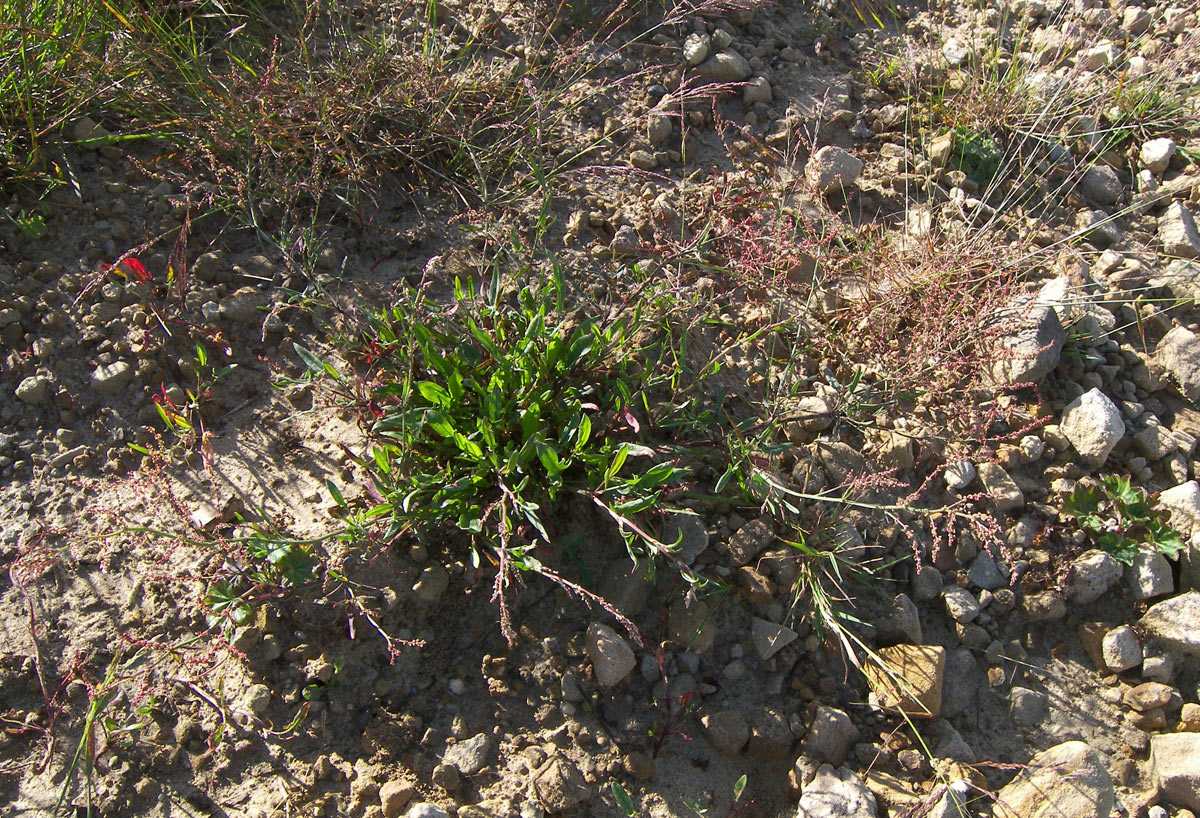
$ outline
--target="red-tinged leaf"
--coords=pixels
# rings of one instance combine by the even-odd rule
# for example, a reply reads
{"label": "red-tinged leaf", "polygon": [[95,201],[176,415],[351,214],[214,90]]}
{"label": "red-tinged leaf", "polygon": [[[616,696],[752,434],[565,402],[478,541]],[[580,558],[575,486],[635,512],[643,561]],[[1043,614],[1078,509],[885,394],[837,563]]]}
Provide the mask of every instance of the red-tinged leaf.
{"label": "red-tinged leaf", "polygon": [[626,408],[622,414],[623,418],[636,434],[640,432],[640,424],[634,415]]}
{"label": "red-tinged leaf", "polygon": [[144,283],[151,281],[151,274],[137,258],[129,257],[123,262],[125,265],[138,280]]}

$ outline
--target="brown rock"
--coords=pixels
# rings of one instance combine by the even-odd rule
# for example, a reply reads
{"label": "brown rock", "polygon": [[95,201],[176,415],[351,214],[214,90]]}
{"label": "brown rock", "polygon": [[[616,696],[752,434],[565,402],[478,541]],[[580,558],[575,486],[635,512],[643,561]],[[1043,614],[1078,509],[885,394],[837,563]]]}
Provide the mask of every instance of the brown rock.
{"label": "brown rock", "polygon": [[1149,681],[1138,685],[1126,691],[1124,695],[1124,701],[1126,705],[1139,712],[1146,712],[1156,708],[1165,708],[1170,702],[1175,690],[1171,686],[1158,682]]}
{"label": "brown rock", "polygon": [[871,663],[864,666],[864,670],[882,706],[899,709],[911,716],[920,717],[937,717],[941,711],[943,677],[946,655],[945,648],[938,646],[920,646],[903,644],[879,649],[879,655],[887,667]]}
{"label": "brown rock", "polygon": [[555,756],[546,762],[534,774],[531,785],[537,798],[545,809],[551,812],[563,812],[588,802],[594,795],[581,774],[570,761],[560,756]]}

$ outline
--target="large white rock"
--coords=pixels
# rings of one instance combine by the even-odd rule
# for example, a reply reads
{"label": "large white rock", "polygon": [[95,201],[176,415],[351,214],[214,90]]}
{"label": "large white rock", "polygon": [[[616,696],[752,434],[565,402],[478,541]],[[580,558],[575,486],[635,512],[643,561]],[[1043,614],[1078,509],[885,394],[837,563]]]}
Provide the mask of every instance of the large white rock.
{"label": "large white rock", "polygon": [[1155,359],[1171,376],[1181,391],[1189,400],[1200,401],[1200,338],[1184,327],[1173,327],[1159,342],[1155,350]]}
{"label": "large white rock", "polygon": [[1109,397],[1098,389],[1093,388],[1076,399],[1065,408],[1059,428],[1078,453],[1093,465],[1102,464],[1126,432],[1120,411]]}
{"label": "large white rock", "polygon": [[1034,299],[1024,297],[997,313],[990,318],[1004,326],[1004,335],[998,339],[996,360],[992,363],[991,374],[993,381],[1000,385],[1010,386],[1041,381],[1058,365],[1066,338],[1066,332],[1055,309]]}
{"label": "large white rock", "polygon": [[820,193],[827,193],[852,185],[863,171],[863,162],[845,150],[835,146],[825,146],[812,155],[806,166],[806,178]]}
{"label": "large white rock", "polygon": [[1050,748],[1034,756],[1016,777],[998,792],[993,809],[994,818],[1108,818],[1115,806],[1115,794],[1111,780],[1098,754],[1087,744],[1081,741],[1070,741]]}
{"label": "large white rock", "polygon": [[1141,628],[1171,648],[1200,657],[1200,591],[1192,591],[1165,600],[1150,607],[1140,621]]}
{"label": "large white rock", "polygon": [[1167,255],[1188,258],[1200,257],[1200,237],[1192,213],[1182,202],[1176,201],[1170,204],[1159,220],[1159,238]]}
{"label": "large white rock", "polygon": [[845,768],[836,769],[826,764],[821,766],[812,780],[805,785],[797,809],[796,818],[875,818],[877,811],[877,803],[874,795],[853,772]]}
{"label": "large white rock", "polygon": [[1159,792],[1169,803],[1200,811],[1200,733],[1194,732],[1153,735],[1150,741],[1150,756]]}
{"label": "large white rock", "polygon": [[1121,563],[1108,553],[1098,549],[1090,549],[1071,562],[1071,581],[1066,593],[1069,599],[1076,604],[1089,604],[1099,599],[1121,578],[1123,571]]}
{"label": "large white rock", "polygon": [[1153,173],[1160,174],[1166,170],[1176,149],[1176,144],[1173,139],[1164,137],[1150,140],[1141,145],[1141,158],[1143,165]]}

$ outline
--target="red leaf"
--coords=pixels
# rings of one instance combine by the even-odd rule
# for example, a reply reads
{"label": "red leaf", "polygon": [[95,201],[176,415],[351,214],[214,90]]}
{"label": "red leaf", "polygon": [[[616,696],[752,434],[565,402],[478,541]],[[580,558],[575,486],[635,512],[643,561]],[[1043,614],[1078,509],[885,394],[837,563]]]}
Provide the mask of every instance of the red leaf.
{"label": "red leaf", "polygon": [[138,259],[132,257],[125,259],[124,264],[133,274],[139,281],[145,283],[151,281],[151,274]]}

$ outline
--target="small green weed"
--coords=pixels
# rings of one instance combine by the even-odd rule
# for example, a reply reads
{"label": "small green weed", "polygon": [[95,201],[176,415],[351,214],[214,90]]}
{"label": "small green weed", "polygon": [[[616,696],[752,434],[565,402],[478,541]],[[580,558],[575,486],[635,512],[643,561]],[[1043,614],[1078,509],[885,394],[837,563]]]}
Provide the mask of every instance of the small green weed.
{"label": "small green weed", "polygon": [[968,178],[982,186],[990,185],[1000,171],[1004,154],[993,138],[981,131],[975,131],[961,126],[954,129],[952,133],[951,166],[964,172]]}
{"label": "small green weed", "polygon": [[[367,456],[358,460],[370,476],[373,505],[351,525],[365,525],[376,518],[389,520],[386,542],[407,531],[422,535],[433,529],[457,529],[468,537],[471,563],[478,568],[486,560],[498,568],[496,584],[504,633],[513,637],[502,595],[515,570],[535,572],[561,581],[535,557],[539,547],[557,542],[546,513],[571,494],[588,499],[614,520],[633,554],[667,550],[635,518],[663,505],[663,494],[684,472],[664,451],[645,444],[648,434],[634,413],[644,406],[647,378],[633,335],[641,320],[636,312],[605,324],[564,311],[565,285],[561,268],[554,264],[548,281],[538,281],[533,270],[528,282],[502,293],[502,283],[510,280],[498,270],[478,293],[457,279],[453,302],[441,307],[417,291],[373,320],[359,350],[367,373],[362,404],[376,442]],[[314,374],[346,380],[307,350],[298,350]]]}
{"label": "small green weed", "polygon": [[[237,367],[236,363],[218,367],[211,364],[207,348],[197,343],[193,360],[197,388],[182,390],[186,400],[179,401],[163,387],[158,395],[153,396],[154,405],[165,427],[186,450],[199,446],[206,461],[211,461],[210,433],[205,430],[202,410],[204,402],[211,394],[211,390],[217,382],[229,374]],[[150,455],[148,448],[134,444],[129,444],[131,449],[143,455]]]}
{"label": "small green weed", "polygon": [[1161,512],[1151,509],[1148,496],[1143,489],[1132,485],[1128,477],[1108,475],[1102,477],[1098,486],[1078,484],[1063,504],[1063,513],[1093,535],[1096,545],[1124,564],[1131,564],[1141,544],[1148,544],[1166,557],[1176,558],[1184,546],[1181,535],[1170,527]]}
{"label": "small green weed", "polygon": [[36,240],[46,233],[47,227],[44,214],[40,212],[21,210],[14,214],[5,209],[4,214],[17,227],[24,238],[28,240]]}
{"label": "small green weed", "polygon": [[230,634],[234,628],[247,625],[252,621],[257,604],[263,600],[316,581],[321,563],[312,551],[312,542],[297,540],[268,523],[260,522],[251,525],[246,535],[221,541],[219,545],[232,557],[226,561],[227,575],[211,584],[203,600],[207,615],[207,627]]}

